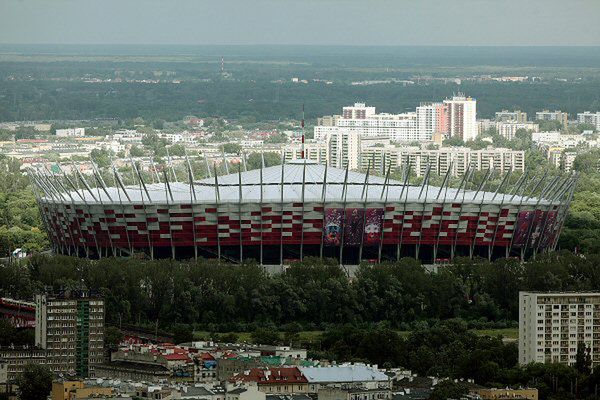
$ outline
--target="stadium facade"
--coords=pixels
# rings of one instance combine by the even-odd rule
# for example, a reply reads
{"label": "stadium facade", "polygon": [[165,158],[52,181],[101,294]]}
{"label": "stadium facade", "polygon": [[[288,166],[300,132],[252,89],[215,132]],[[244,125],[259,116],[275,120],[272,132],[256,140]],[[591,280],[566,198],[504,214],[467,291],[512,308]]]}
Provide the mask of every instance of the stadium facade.
{"label": "stadium facade", "polygon": [[429,173],[420,185],[409,185],[409,171],[399,180],[389,179],[389,169],[385,177],[334,168],[301,160],[292,163],[195,180],[188,162],[188,179],[186,183],[170,180],[166,172],[158,182],[146,182],[134,162],[130,167],[137,183],[126,186],[114,166],[111,173],[113,185],[107,185],[95,167],[93,177],[85,177],[77,170],[75,175],[31,171],[44,224],[56,253],[93,257],[144,254],[152,258],[219,258],[235,262],[255,260],[263,264],[285,264],[311,256],[337,258],[342,264],[351,265],[361,261],[376,262],[414,256],[426,262],[442,262],[458,256],[509,257],[527,258],[530,254],[554,249],[565,219],[576,181],[576,175],[558,176],[523,174],[509,186],[509,175],[505,175],[494,191],[484,189],[493,172],[488,170],[478,184],[472,182],[473,171],[467,171],[457,188],[448,187],[448,174],[440,186],[429,185]]}

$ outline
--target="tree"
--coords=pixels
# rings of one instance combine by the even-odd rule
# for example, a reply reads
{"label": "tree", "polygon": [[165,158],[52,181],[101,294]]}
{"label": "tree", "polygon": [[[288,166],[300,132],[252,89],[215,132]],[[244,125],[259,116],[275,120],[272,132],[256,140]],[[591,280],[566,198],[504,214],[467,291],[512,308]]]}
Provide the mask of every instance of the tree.
{"label": "tree", "polygon": [[132,145],[130,149],[130,153],[131,157],[143,157],[145,154],[144,150],[139,147],[135,145]]}
{"label": "tree", "polygon": [[236,143],[226,143],[221,146],[221,148],[224,153],[231,154],[237,154],[242,150],[242,146],[240,144]]}
{"label": "tree", "polygon": [[47,366],[39,364],[27,364],[24,368],[22,373],[17,376],[18,395],[20,400],[45,400],[50,393],[52,388],[52,382],[53,378],[52,373]]}
{"label": "tree", "polygon": [[459,137],[458,136],[454,136],[444,140],[443,142],[443,146],[464,146],[465,144],[463,140]]}
{"label": "tree", "polygon": [[253,343],[257,344],[270,345],[274,345],[280,342],[280,338],[278,333],[273,330],[264,328],[260,328],[251,333],[251,338]]}
{"label": "tree", "polygon": [[121,341],[123,340],[123,335],[121,331],[117,328],[112,326],[107,326],[105,329],[105,338],[104,343],[106,348],[111,349],[116,349]]}
{"label": "tree", "polygon": [[193,335],[193,331],[189,325],[185,324],[176,324],[173,330],[173,340],[175,344],[186,343],[192,342],[194,338]]}
{"label": "tree", "polygon": [[581,373],[586,375],[590,374],[591,370],[591,365],[592,363],[590,351],[591,349],[587,348],[584,342],[578,342],[576,357],[576,360],[574,365],[575,369]]}
{"label": "tree", "polygon": [[185,156],[186,152],[185,151],[185,147],[181,144],[175,144],[169,147],[169,155],[172,156]]}
{"label": "tree", "polygon": [[454,399],[458,400],[468,393],[468,387],[463,383],[459,382],[455,382],[451,380],[446,380],[437,384],[434,389],[429,399],[432,400],[443,400]]}

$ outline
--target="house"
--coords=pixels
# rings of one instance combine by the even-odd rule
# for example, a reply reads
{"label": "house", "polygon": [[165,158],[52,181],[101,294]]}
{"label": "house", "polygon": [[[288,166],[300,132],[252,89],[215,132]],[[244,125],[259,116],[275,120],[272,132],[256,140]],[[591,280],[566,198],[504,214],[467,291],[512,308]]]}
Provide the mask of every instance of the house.
{"label": "house", "polygon": [[254,368],[235,375],[229,379],[229,383],[245,384],[249,385],[253,384],[257,386],[259,391],[270,394],[275,394],[280,393],[284,394],[301,393],[307,393],[308,389],[308,380],[297,367],[279,367],[277,368]]}

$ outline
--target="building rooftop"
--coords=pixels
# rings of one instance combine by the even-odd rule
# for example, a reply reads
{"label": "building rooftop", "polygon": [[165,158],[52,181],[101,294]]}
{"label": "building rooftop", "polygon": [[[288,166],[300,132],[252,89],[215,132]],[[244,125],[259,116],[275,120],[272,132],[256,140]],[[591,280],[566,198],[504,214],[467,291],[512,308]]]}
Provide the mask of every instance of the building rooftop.
{"label": "building rooftop", "polygon": [[[445,196],[446,202],[485,203],[519,202],[523,199],[525,204],[537,204],[537,198],[482,191],[472,190],[460,190],[453,188],[442,188],[431,185],[405,185],[399,181],[391,179],[386,183],[384,177],[373,175],[326,166],[306,160],[298,160],[285,164],[221,176],[194,181],[195,203],[215,203],[218,196],[219,203],[258,202],[278,202],[323,201],[355,202],[372,201],[384,201],[387,196],[388,201],[437,201],[442,202]],[[167,195],[167,184],[146,182],[147,194],[141,185],[126,186],[127,194],[133,203],[165,203],[189,204],[194,199],[189,183],[177,182],[169,182],[173,200]],[[77,204],[111,203],[128,202],[123,190],[110,186],[106,193],[99,189],[71,191],[66,197],[67,201]],[[548,200],[543,200],[541,204],[547,204]],[[47,197],[48,202],[52,202],[51,198]]]}
{"label": "building rooftop", "polygon": [[385,373],[367,365],[357,364],[350,365],[343,365],[324,367],[299,367],[300,370],[307,379],[309,383],[349,382],[382,381],[388,381],[389,377]]}

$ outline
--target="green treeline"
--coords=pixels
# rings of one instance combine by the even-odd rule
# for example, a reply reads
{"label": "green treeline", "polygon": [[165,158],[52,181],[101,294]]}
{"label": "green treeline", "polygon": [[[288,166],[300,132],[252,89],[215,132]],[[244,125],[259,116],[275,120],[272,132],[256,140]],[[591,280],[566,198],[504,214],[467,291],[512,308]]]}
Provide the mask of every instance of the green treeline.
{"label": "green treeline", "polygon": [[455,264],[436,274],[427,273],[414,259],[403,259],[397,263],[387,263],[375,266],[363,266],[352,280],[331,260],[308,259],[295,265],[282,275],[267,275],[259,265],[218,264],[216,260],[180,262],[165,260],[150,261],[131,259],[112,259],[90,260],[59,256],[36,256],[24,265],[5,265],[0,267],[0,296],[29,299],[42,288],[63,289],[84,284],[87,288],[98,291],[105,297],[107,322],[158,324],[167,328],[176,323],[192,325],[198,331],[251,331],[259,327],[276,327],[296,322],[305,330],[323,329],[339,323],[366,324],[385,322],[393,329],[409,330],[421,321],[458,318],[470,321],[473,327],[501,327],[514,325],[518,317],[518,290],[592,290],[600,288],[599,255],[580,256],[563,252],[546,255],[525,264],[512,260],[500,260],[490,263],[483,260],[458,259]]}

